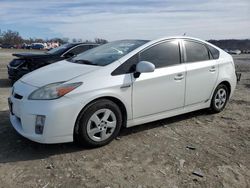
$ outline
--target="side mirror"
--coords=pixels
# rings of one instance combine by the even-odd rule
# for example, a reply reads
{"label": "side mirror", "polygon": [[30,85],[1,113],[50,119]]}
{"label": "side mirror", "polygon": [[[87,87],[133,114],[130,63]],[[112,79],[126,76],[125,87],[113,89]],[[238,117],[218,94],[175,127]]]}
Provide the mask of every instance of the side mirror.
{"label": "side mirror", "polygon": [[134,73],[134,77],[137,78],[139,77],[141,73],[143,73],[154,72],[155,68],[155,65],[153,63],[146,61],[140,61],[136,66],[136,72]]}
{"label": "side mirror", "polygon": [[67,53],[63,56],[67,59],[68,58],[70,58],[74,56],[74,53],[68,52],[70,53]]}

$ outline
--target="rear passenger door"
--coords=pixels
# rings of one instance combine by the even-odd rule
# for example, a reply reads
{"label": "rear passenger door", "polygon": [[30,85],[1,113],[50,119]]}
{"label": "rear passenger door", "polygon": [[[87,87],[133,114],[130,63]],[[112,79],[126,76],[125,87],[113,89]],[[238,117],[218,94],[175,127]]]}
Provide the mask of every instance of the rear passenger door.
{"label": "rear passenger door", "polygon": [[181,64],[181,60],[179,44],[178,40],[171,40],[159,43],[152,46],[139,53],[139,61],[148,61],[154,64],[156,68],[154,72],[150,73],[142,73],[139,78],[133,78],[132,102],[133,108],[133,117],[138,118],[179,108],[182,108],[184,105],[185,81],[185,65]]}
{"label": "rear passenger door", "polygon": [[184,55],[184,59],[186,67],[186,87],[185,102],[185,106],[197,104],[206,102],[210,98],[217,79],[218,73],[218,64],[217,60],[213,58],[209,50],[206,45],[200,42],[191,40],[183,40],[185,52]]}

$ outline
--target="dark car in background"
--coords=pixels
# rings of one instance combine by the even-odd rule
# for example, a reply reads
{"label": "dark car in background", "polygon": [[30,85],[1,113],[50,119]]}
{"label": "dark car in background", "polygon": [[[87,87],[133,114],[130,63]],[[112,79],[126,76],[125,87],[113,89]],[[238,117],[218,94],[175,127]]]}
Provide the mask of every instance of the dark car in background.
{"label": "dark car in background", "polygon": [[31,43],[30,49],[39,49],[37,50],[45,49],[45,48],[44,44],[40,43],[33,43],[32,45]]}
{"label": "dark car in background", "polygon": [[13,83],[24,75],[30,72],[39,68],[47,65],[61,60],[70,58],[76,55],[93,48],[97,46],[98,46],[98,44],[86,43],[69,43],[58,47],[45,52],[35,53],[21,53],[11,54],[16,57],[18,57],[11,61],[7,67],[8,69],[8,74],[9,78],[12,82]]}
{"label": "dark car in background", "polygon": [[10,44],[0,44],[0,48],[11,49],[15,48],[15,46]]}

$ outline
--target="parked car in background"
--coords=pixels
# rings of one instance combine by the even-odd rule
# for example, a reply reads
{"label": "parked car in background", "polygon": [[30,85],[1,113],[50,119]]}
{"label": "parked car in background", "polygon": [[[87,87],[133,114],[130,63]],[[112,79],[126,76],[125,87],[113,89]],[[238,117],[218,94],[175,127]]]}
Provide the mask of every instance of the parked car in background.
{"label": "parked car in background", "polygon": [[42,49],[46,49],[46,46],[42,43],[32,43],[30,47],[30,49],[36,49],[41,50]]}
{"label": "parked car in background", "polygon": [[228,53],[233,55],[237,55],[241,54],[241,51],[239,50],[229,50]]}
{"label": "parked car in background", "polygon": [[85,51],[95,47],[99,45],[97,44],[83,43],[69,43],[56,48],[52,49],[49,51],[44,52],[40,53],[17,53],[12,55],[16,57],[17,57],[10,62],[7,67],[8,67],[8,73],[9,79],[11,79],[13,83],[24,75],[30,72],[39,68],[58,61],[69,58]]}
{"label": "parked car in background", "polygon": [[15,48],[15,46],[10,44],[1,44],[0,47],[2,48],[11,49]]}
{"label": "parked car in background", "polygon": [[138,40],[125,40],[110,42],[69,59],[47,66],[25,76],[15,83],[9,100],[10,112],[10,121],[18,133],[31,140],[42,143],[56,143],[76,141],[93,147],[102,146],[112,141],[118,134],[122,126],[129,127],[169,117],[205,108],[210,108],[211,112],[218,113],[224,109],[236,86],[236,78],[234,62],[232,56],[219,48],[205,41],[187,37],[166,37],[154,41]]}

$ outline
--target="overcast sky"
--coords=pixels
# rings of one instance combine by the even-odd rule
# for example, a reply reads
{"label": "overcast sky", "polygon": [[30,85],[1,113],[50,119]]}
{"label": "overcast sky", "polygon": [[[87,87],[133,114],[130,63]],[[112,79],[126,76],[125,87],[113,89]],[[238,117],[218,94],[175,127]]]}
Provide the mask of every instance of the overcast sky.
{"label": "overcast sky", "polygon": [[39,38],[66,37],[73,38],[92,39],[99,37],[109,40],[125,39],[126,38],[155,39],[163,36],[182,35],[186,32],[186,35],[205,39],[250,38],[250,0],[106,0],[38,0],[14,0],[10,1],[4,0],[0,0],[0,28],[2,31],[8,29],[19,31],[22,36],[26,38],[32,37]]}

